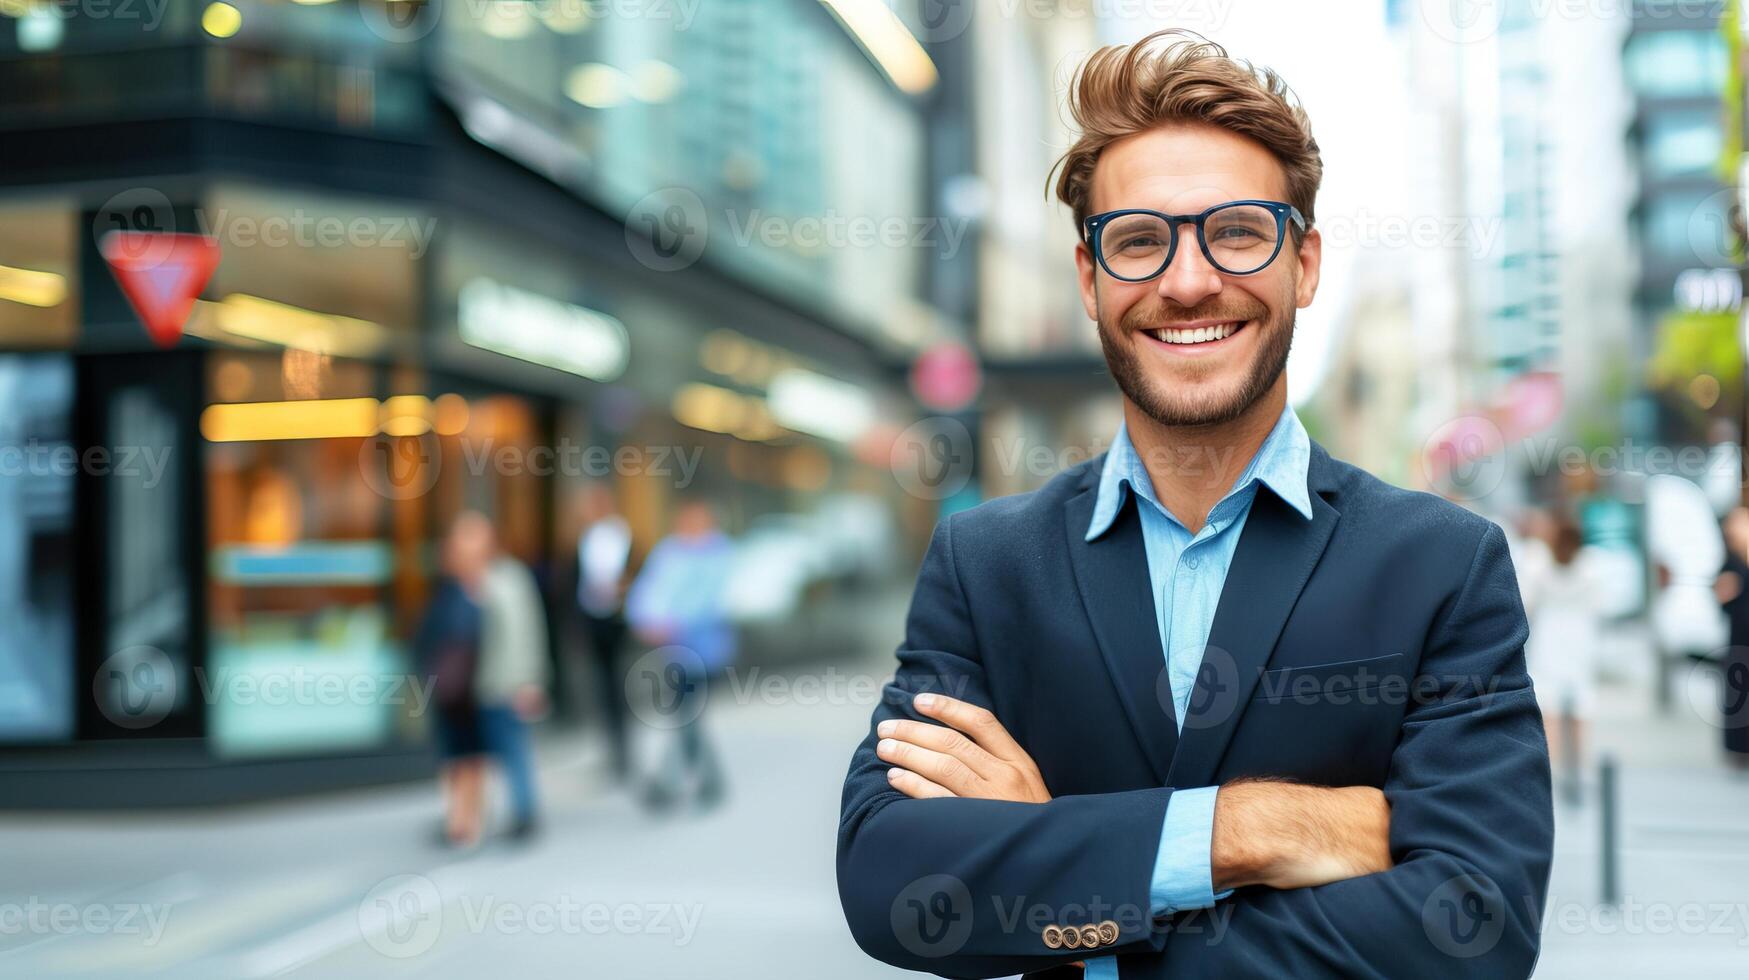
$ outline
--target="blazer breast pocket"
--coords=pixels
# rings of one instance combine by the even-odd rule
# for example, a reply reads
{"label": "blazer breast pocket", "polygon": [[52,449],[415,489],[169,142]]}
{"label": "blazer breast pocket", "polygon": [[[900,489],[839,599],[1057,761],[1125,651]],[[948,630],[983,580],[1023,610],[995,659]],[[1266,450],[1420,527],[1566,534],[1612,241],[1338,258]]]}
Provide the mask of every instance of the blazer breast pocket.
{"label": "blazer breast pocket", "polygon": [[1398,653],[1379,657],[1312,665],[1280,667],[1263,671],[1252,697],[1253,701],[1272,703],[1298,703],[1338,705],[1354,702],[1355,696],[1375,692],[1387,678],[1399,677],[1404,654]]}
{"label": "blazer breast pocket", "polygon": [[1228,755],[1240,767],[1228,775],[1274,775],[1320,785],[1383,785],[1399,735],[1407,679],[1404,674],[1406,655],[1393,655],[1323,664],[1284,666],[1262,673]]}

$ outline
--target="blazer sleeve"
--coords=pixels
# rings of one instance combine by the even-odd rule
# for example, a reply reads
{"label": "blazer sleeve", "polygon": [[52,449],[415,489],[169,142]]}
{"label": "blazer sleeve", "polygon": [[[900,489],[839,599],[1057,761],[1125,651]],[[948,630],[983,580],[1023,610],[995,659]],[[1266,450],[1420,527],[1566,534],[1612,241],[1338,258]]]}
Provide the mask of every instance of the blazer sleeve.
{"label": "blazer sleeve", "polygon": [[[855,751],[845,783],[837,848],[837,877],[842,906],[854,938],[867,953],[894,966],[947,976],[978,977],[1008,976],[1122,951],[1159,952],[1166,939],[1149,911],[1151,875],[1170,788],[1060,797],[1044,804],[954,798],[912,799],[889,787],[886,764],[875,756],[876,725],[890,717],[929,721],[913,711],[914,694],[935,691],[995,710],[986,682],[984,654],[979,647],[955,564],[952,517],[938,525],[919,574],[894,679],[885,686],[864,739]],[[1044,940],[1045,926],[1087,926],[1109,921],[1117,925],[1117,938],[1097,948],[1052,949]]]}
{"label": "blazer sleeve", "polygon": [[1477,543],[1462,590],[1448,603],[1430,633],[1384,789],[1391,808],[1390,846],[1395,867],[1386,872],[1299,890],[1240,889],[1208,919],[1173,936],[1147,976],[1173,979],[1197,976],[1250,977],[1527,977],[1536,962],[1551,859],[1553,831],[1550,768],[1544,729],[1522,654],[1528,630],[1504,537],[1499,527],[1489,523]]}

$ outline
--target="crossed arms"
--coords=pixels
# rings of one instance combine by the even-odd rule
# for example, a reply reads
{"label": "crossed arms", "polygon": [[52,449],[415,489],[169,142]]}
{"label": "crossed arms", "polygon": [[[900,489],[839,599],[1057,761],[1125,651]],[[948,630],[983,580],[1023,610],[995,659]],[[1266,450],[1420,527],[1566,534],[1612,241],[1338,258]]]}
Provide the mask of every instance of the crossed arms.
{"label": "crossed arms", "polygon": [[[954,564],[951,522],[943,522],[924,561],[897,672],[847,777],[838,849],[839,890],[853,935],[868,953],[897,966],[952,976],[1004,976],[1115,954],[1156,953],[1158,976],[1527,976],[1534,964],[1552,840],[1548,767],[1539,714],[1523,666],[1524,621],[1502,535],[1491,524],[1478,540],[1462,590],[1442,609],[1422,651],[1421,676],[1452,679],[1446,690],[1408,707],[1385,786],[1327,788],[1268,781],[1235,781],[1217,789],[1208,867],[1216,890],[1237,889],[1213,911],[1225,917],[1220,929],[1192,926],[1198,914],[1157,906],[1150,880],[1173,787],[1052,798],[1033,761],[996,718]],[[1073,926],[1088,944],[1050,945]],[[1497,678],[1486,691],[1466,690],[1462,678]],[[954,691],[917,703],[916,691]]]}

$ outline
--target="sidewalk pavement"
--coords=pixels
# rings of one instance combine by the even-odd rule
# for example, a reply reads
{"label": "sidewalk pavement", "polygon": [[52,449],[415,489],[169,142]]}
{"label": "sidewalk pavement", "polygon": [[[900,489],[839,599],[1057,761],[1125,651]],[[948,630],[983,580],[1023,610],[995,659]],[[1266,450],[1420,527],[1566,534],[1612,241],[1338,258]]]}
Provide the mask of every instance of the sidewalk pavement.
{"label": "sidewalk pavement", "polygon": [[[837,903],[833,856],[841,778],[872,706],[863,700],[892,670],[890,634],[845,659],[772,666],[716,692],[707,720],[729,768],[728,804],[708,814],[652,818],[603,782],[600,746],[590,735],[562,734],[540,744],[545,834],[525,848],[497,842],[467,855],[434,846],[439,803],[433,785],[399,786],[263,806],[152,814],[0,815],[0,910],[34,911],[33,923],[0,916],[0,976],[94,978],[163,974],[194,980],[289,976],[327,979],[490,976],[651,978],[817,976],[863,980],[904,976],[865,957],[852,942]],[[1723,768],[1705,689],[1660,715],[1642,684],[1605,687],[1593,733],[1596,753],[1612,753],[1620,767],[1620,903],[1600,902],[1600,811],[1595,765],[1589,765],[1579,804],[1558,803],[1556,853],[1538,977],[1746,976],[1749,968],[1749,778]],[[645,730],[644,756],[654,750],[658,732]]]}
{"label": "sidewalk pavement", "polygon": [[[1729,769],[1722,758],[1714,688],[1703,670],[1682,675],[1669,712],[1657,711],[1649,683],[1606,684],[1601,690],[1578,804],[1561,799],[1561,766],[1557,761],[1556,854],[1543,930],[1543,948],[1537,978],[1671,977],[1749,977],[1749,774]],[[1599,763],[1608,755],[1618,766],[1618,902],[1609,905],[1602,900],[1602,808]]]}

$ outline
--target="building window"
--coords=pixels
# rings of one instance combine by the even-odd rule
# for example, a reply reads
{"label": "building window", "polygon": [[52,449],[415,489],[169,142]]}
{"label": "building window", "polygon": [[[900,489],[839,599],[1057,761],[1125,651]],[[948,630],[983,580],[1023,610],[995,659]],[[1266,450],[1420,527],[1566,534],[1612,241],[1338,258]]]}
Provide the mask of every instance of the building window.
{"label": "building window", "polygon": [[1625,52],[1626,72],[1630,86],[1639,96],[1653,98],[1701,97],[1720,94],[1725,80],[1727,55],[1719,35],[1712,31],[1663,31],[1638,34],[1630,38]]}
{"label": "building window", "polygon": [[1648,176],[1658,178],[1705,174],[1718,162],[1723,151],[1723,134],[1716,115],[1710,112],[1684,111],[1659,114],[1647,120],[1644,148],[1645,165]]}

